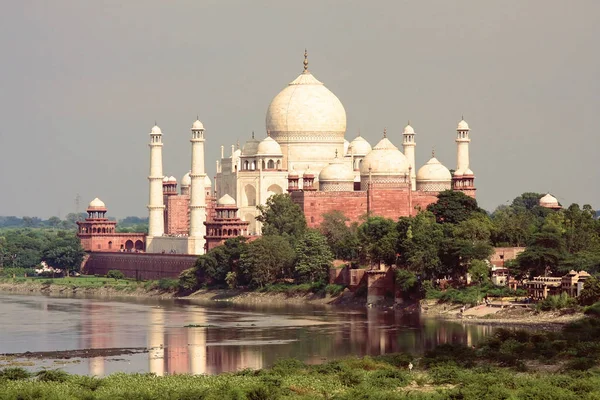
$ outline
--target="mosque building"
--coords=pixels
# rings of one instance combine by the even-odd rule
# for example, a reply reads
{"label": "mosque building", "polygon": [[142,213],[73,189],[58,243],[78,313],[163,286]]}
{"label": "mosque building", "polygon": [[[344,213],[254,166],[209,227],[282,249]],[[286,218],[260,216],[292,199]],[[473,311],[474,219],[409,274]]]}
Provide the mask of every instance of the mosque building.
{"label": "mosque building", "polygon": [[[380,141],[372,147],[360,134],[349,143],[346,139],[346,112],[340,100],[309,72],[307,55],[305,51],[303,72],[273,98],[266,112],[266,133],[259,141],[253,132],[242,148],[231,146],[231,153],[227,158],[221,145],[221,158],[217,161],[214,187],[205,170],[204,154],[206,137],[204,125],[197,119],[191,126],[191,170],[180,180],[180,192],[176,177],[164,175],[162,162],[163,134],[157,125],[150,131],[149,214],[149,231],[145,239],[145,251],[151,253],[202,254],[231,237],[261,235],[261,224],[256,219],[259,213],[256,206],[265,204],[270,196],[287,192],[303,211],[309,227],[318,227],[324,213],[336,210],[343,211],[352,222],[365,215],[376,215],[395,219],[410,215],[436,201],[439,191],[454,189],[475,198],[474,174],[469,165],[470,126],[462,119],[456,128],[457,165],[453,174],[433,154],[430,160],[417,170],[415,163],[416,140],[417,134],[409,122],[402,133],[402,151],[388,138],[385,128]],[[93,251],[108,251],[107,246],[94,242],[95,248],[85,249]]]}

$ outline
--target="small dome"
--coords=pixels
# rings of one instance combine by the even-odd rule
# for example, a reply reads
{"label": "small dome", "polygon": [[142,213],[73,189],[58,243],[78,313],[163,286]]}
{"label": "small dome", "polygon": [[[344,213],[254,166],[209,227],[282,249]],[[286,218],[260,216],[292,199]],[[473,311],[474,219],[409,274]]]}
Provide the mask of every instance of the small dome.
{"label": "small dome", "polygon": [[413,128],[409,123],[404,129],[403,134],[415,134],[415,132]]}
{"label": "small dome", "polygon": [[175,177],[174,176],[170,176],[168,179],[168,181],[172,183],[176,183],[177,181]]}
{"label": "small dome", "polygon": [[468,176],[472,176],[474,175],[473,171],[469,168],[467,168],[464,172],[464,174],[462,175]]}
{"label": "small dome", "polygon": [[105,203],[97,197],[91,201],[88,206],[88,209],[106,209]]}
{"label": "small dome", "polygon": [[167,183],[169,182],[169,178],[168,176],[164,176],[162,181],[163,183]]}
{"label": "small dome", "polygon": [[458,123],[457,130],[470,130],[468,123],[463,119],[460,119],[462,120]]}
{"label": "small dome", "polygon": [[303,174],[303,178],[308,178],[306,177],[314,178],[314,173],[311,171],[309,165],[306,170],[305,170]]}
{"label": "small dome", "polygon": [[207,175],[205,175],[204,180],[204,186],[207,187],[211,187],[212,185],[212,183],[210,177]]}
{"label": "small dome", "polygon": [[191,181],[190,172],[188,172],[182,177],[181,182],[181,186],[184,187],[188,187],[191,185]]}
{"label": "small dome", "polygon": [[349,148],[350,142],[348,142],[345,138],[344,140],[344,153],[343,153],[344,155],[348,154],[348,150]]}
{"label": "small dome", "polygon": [[450,182],[452,178],[449,170],[443,165],[433,156],[428,162],[419,169],[416,175],[416,182],[429,182],[433,181],[440,182]]}
{"label": "small dome", "polygon": [[560,208],[558,201],[555,197],[548,193],[539,200],[539,204],[541,207],[550,208]]}
{"label": "small dome", "polygon": [[257,154],[262,156],[266,155],[283,156],[282,151],[280,146],[272,137],[268,136],[258,144],[257,150]]}
{"label": "small dome", "polygon": [[292,169],[293,170],[289,172],[288,177],[289,178],[299,178],[299,174],[298,173],[295,169],[296,168]]}
{"label": "small dome", "polygon": [[162,134],[162,132],[160,128],[156,125],[152,128],[151,133],[152,134]]}
{"label": "small dome", "polygon": [[252,138],[247,141],[246,142],[243,147],[242,151],[242,155],[245,156],[253,156],[257,154],[258,148],[260,141],[254,138],[254,134],[253,132],[252,137]]}
{"label": "small dome", "polygon": [[236,205],[236,201],[228,194],[226,194],[220,198],[217,202],[217,205],[220,206],[234,206]]}
{"label": "small dome", "polygon": [[191,129],[194,130],[204,130],[204,127],[201,121],[197,119],[193,124]]}
{"label": "small dome", "polygon": [[319,175],[319,181],[322,182],[326,181],[349,182],[354,182],[354,172],[347,163],[345,163],[340,159],[336,157],[329,165],[322,169]]}
{"label": "small dome", "polygon": [[403,153],[399,151],[397,147],[392,144],[385,136],[366,156],[361,164],[360,169],[361,176],[365,176],[370,174],[382,176],[399,176],[408,173],[410,163]]}
{"label": "small dome", "polygon": [[354,153],[355,156],[366,156],[372,149],[371,145],[361,136],[359,135],[350,143],[350,147],[349,151]]}

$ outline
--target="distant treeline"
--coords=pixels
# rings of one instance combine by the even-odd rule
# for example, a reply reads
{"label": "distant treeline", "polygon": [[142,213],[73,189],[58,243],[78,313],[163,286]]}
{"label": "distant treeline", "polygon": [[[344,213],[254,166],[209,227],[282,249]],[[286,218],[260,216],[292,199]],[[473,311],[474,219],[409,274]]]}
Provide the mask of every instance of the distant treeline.
{"label": "distant treeline", "polygon": [[[87,217],[87,213],[68,213],[64,219],[54,216],[47,219],[42,219],[38,217],[32,217],[26,216],[22,217],[10,216],[0,216],[0,229],[5,228],[40,228],[73,230],[77,229],[76,221],[82,221]],[[148,218],[142,218],[134,216],[128,216],[118,221],[117,232],[147,232]],[[108,217],[112,220],[116,219]]]}

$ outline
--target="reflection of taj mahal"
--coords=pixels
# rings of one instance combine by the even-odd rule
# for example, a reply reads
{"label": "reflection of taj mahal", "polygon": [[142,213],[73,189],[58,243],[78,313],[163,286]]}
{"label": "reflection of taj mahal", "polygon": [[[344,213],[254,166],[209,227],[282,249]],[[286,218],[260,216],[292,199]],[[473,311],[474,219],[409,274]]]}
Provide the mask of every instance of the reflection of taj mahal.
{"label": "reflection of taj mahal", "polygon": [[364,215],[376,215],[394,219],[414,214],[415,210],[435,202],[440,191],[449,189],[460,190],[470,196],[475,197],[474,176],[469,164],[469,125],[462,119],[457,126],[457,166],[453,174],[433,156],[426,164],[417,170],[415,164],[416,132],[409,123],[402,133],[402,152],[393,144],[384,129],[382,139],[373,147],[359,135],[350,142],[346,140],[346,112],[340,100],[309,72],[306,52],[303,72],[274,97],[266,112],[266,135],[260,140],[253,134],[242,147],[231,146],[231,154],[226,158],[223,145],[213,186],[205,171],[204,153],[205,135],[204,125],[197,119],[191,126],[191,170],[181,178],[179,194],[176,177],[163,175],[162,157],[163,133],[157,125],[150,132],[149,217],[149,230],[145,245],[147,253],[201,254],[220,244],[230,236],[261,234],[261,224],[255,219],[258,214],[257,205],[265,204],[271,195],[287,192],[303,211],[309,226],[316,227],[322,220],[323,213],[341,209],[352,222]]}

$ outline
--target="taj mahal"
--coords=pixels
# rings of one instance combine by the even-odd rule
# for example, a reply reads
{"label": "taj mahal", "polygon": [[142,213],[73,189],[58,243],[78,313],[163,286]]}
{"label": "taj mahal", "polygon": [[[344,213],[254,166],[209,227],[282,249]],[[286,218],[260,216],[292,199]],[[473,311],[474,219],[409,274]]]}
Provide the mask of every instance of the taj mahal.
{"label": "taj mahal", "polygon": [[[203,254],[231,237],[261,235],[261,223],[255,219],[258,215],[257,205],[264,205],[270,196],[287,192],[304,213],[309,227],[318,227],[325,212],[341,210],[351,222],[365,215],[382,216],[395,219],[412,215],[436,201],[439,191],[453,189],[475,198],[474,174],[469,165],[470,127],[462,118],[456,128],[457,162],[453,173],[432,155],[426,164],[417,169],[415,163],[416,139],[418,135],[409,122],[402,132],[402,151],[389,139],[384,128],[380,141],[373,146],[359,135],[350,141],[346,139],[346,114],[342,101],[309,71],[308,57],[305,51],[302,72],[276,95],[267,108],[265,133],[258,138],[253,133],[241,147],[232,145],[226,156],[224,145],[220,150],[220,158],[216,163],[216,174],[212,180],[206,175],[204,154],[206,141],[211,141],[210,130],[206,130],[199,118],[191,125],[191,168],[178,183],[176,177],[163,175],[163,132],[157,125],[150,132],[149,204],[149,231],[143,243],[134,248],[149,253]],[[94,236],[94,226],[105,223],[106,206],[96,198],[88,209],[89,218],[80,224],[80,236],[85,249],[92,251],[131,251],[125,236],[120,239],[113,229]]]}

